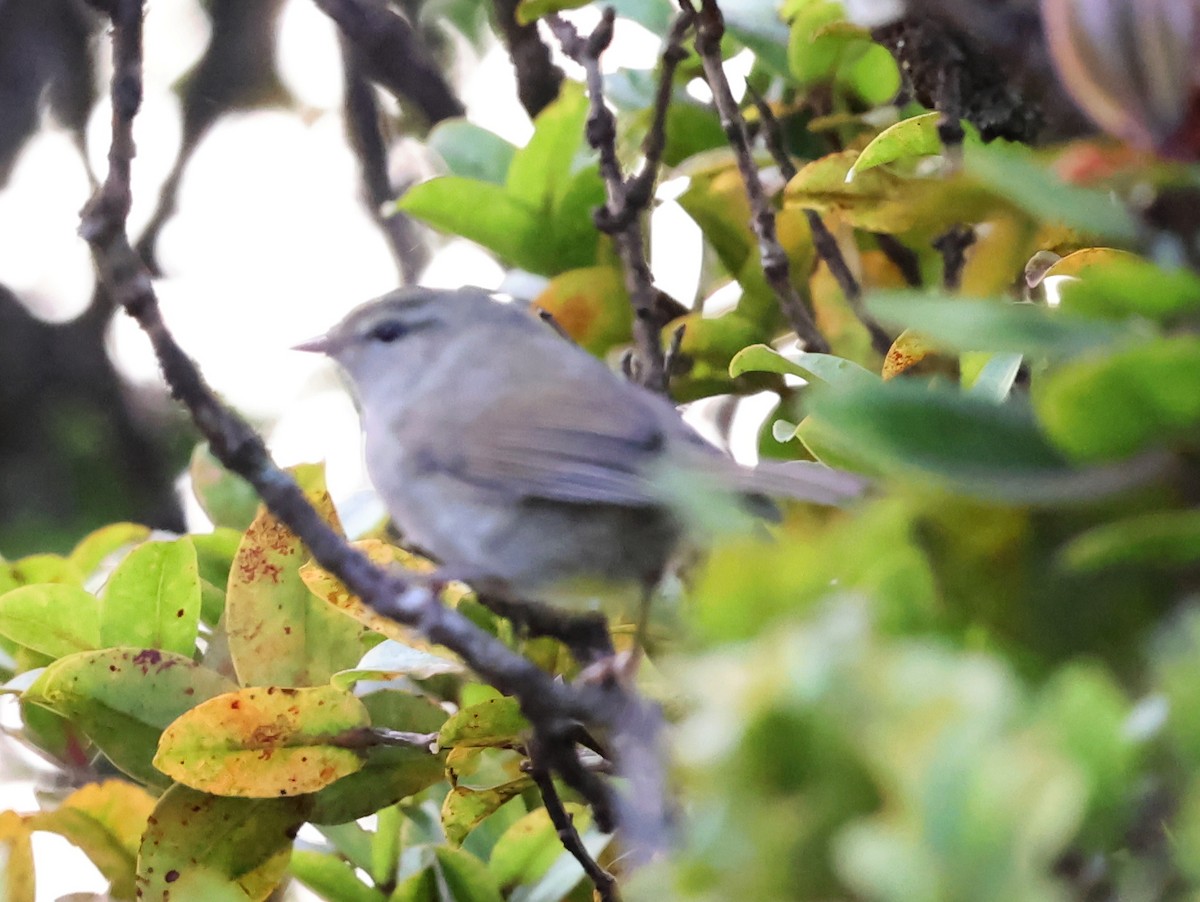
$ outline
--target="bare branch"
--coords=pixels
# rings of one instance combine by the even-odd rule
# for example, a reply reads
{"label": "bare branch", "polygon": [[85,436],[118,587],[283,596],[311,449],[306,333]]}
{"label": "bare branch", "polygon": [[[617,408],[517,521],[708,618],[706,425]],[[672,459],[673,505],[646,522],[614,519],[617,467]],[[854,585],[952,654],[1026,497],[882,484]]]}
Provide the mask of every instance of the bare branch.
{"label": "bare branch", "polygon": [[922,286],[923,282],[917,254],[892,235],[885,233],[873,233],[879,248],[898,269],[910,287],[918,288]]}
{"label": "bare branch", "polygon": [[431,123],[462,115],[465,109],[442,75],[435,61],[424,47],[411,24],[383,0],[314,0],[315,4],[337,24],[340,31],[360,52],[359,60],[367,76],[400,98],[411,101]]}
{"label": "bare branch", "polygon": [[349,142],[359,162],[364,196],[372,217],[380,227],[387,239],[403,284],[414,284],[428,256],[427,249],[421,239],[417,223],[400,211],[383,212],[383,207],[397,195],[390,181],[383,126],[374,87],[365,76],[356,47],[343,34],[340,39],[345,84],[343,105]]}
{"label": "bare branch", "polygon": [[669,379],[662,345],[661,330],[674,317],[674,309],[660,302],[661,293],[655,287],[646,254],[641,214],[649,207],[665,140],[665,122],[675,68],[684,57],[681,44],[693,18],[687,11],[674,22],[663,55],[652,125],[644,143],[645,162],[639,174],[626,180],[616,153],[616,121],[604,100],[604,87],[598,59],[611,41],[615,14],[611,8],[605,8],[601,21],[590,35],[582,38],[573,26],[555,14],[546,19],[566,54],[585,68],[590,105],[587,129],[588,143],[599,152],[600,170],[606,186],[607,204],[595,213],[596,227],[612,236],[624,265],[625,282],[634,311],[633,329],[637,352],[626,373],[641,385],[665,395]]}
{"label": "bare branch", "polygon": [[557,98],[564,76],[562,70],[552,62],[549,48],[542,42],[536,24],[520,25],[516,19],[517,0],[492,0],[495,18],[515,70],[519,100],[531,119]]}
{"label": "bare branch", "polygon": [[[816,253],[826,264],[856,316],[869,332],[873,346],[880,354],[886,354],[892,343],[889,336],[863,306],[861,285],[851,270],[839,245],[816,210],[807,207],[803,211],[809,225]],[[797,170],[786,150],[778,120],[764,99],[752,88],[748,88],[762,121],[764,140],[784,179],[788,182],[797,174]]]}
{"label": "bare branch", "polygon": [[[828,352],[829,347],[790,280],[790,266],[786,253],[778,240],[774,213],[764,191],[758,169],[753,159],[745,123],[723,68],[720,45],[724,32],[723,16],[715,0],[703,0],[697,18],[697,33],[695,43],[727,139],[734,152],[752,211],[751,224],[758,238],[763,271],[777,298],[782,311],[806,349],[815,352]],[[686,6],[690,0],[680,0]]]}
{"label": "bare branch", "polygon": [[531,743],[529,749],[529,773],[539,790],[546,810],[562,844],[580,864],[593,883],[600,902],[619,902],[619,895],[615,878],[594,860],[584,845],[575,826],[571,815],[565,808],[554,784],[552,774],[545,760],[545,751],[535,743]]}

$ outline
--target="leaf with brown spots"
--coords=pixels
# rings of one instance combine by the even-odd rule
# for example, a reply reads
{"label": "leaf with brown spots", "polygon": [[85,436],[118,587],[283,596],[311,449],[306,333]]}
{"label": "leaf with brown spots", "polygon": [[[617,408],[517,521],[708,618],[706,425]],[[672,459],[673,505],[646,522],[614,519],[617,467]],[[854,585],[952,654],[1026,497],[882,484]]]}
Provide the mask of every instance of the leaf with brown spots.
{"label": "leaf with brown spots", "polygon": [[[299,575],[307,553],[299,539],[265,509],[260,512],[243,537],[230,572],[225,612],[230,654],[242,686],[313,686],[326,684],[334,673],[354,666],[365,650],[365,628],[342,612],[312,596]],[[325,486],[322,465],[307,465],[292,470],[311,503],[336,530],[341,527]]]}
{"label": "leaf with brown spots", "polygon": [[160,902],[198,900],[209,902],[265,900],[284,876],[295,836],[306,817],[310,801],[304,798],[256,799],[221,798],[175,784],[159,799],[142,841],[138,857],[137,894],[141,902]]}
{"label": "leaf with brown spots", "polygon": [[365,706],[355,696],[330,686],[298,689],[263,687],[244,689],[213,698],[183,715],[163,732],[153,764],[180,783],[220,795],[266,798],[312,793],[361,768],[364,759],[356,752],[336,744],[340,734],[369,726],[372,720]]}
{"label": "leaf with brown spots", "polygon": [[[370,629],[406,646],[436,653],[456,662],[444,648],[432,645],[421,637],[417,632],[375,612],[349,591],[340,580],[312,560],[300,567],[300,577],[311,593]],[[418,573],[430,573],[436,568],[429,560],[377,539],[365,539],[350,544],[375,563],[383,567],[393,568],[397,566]],[[460,584],[452,584],[442,596],[453,606],[470,591]]]}
{"label": "leaf with brown spots", "polygon": [[70,655],[51,664],[22,696],[24,701],[42,706],[64,717],[84,732],[117,767],[137,780],[161,786],[166,784],[163,775],[151,765],[161,731],[194,705],[235,688],[229,680],[183,656],[151,649],[107,649]]}

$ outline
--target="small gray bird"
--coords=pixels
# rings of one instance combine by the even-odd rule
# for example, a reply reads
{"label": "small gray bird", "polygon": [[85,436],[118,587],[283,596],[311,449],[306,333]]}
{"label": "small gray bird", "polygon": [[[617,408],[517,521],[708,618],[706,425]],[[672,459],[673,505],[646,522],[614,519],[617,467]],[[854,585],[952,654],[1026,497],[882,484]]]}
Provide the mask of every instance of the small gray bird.
{"label": "small gray bird", "polygon": [[816,463],[776,463],[745,469],[702,439],[667,400],[629,382],[519,306],[497,302],[481,289],[439,290],[407,287],[361,306],[325,334],[296,348],[330,355],[351,378],[363,421],[369,475],[397,524],[412,542],[441,560],[445,573],[513,599],[565,604],[598,597],[597,588],[652,586],[691,531],[676,502],[679,490],[714,491],[761,515],[774,511],[767,494],[835,505],[862,493],[862,480]]}

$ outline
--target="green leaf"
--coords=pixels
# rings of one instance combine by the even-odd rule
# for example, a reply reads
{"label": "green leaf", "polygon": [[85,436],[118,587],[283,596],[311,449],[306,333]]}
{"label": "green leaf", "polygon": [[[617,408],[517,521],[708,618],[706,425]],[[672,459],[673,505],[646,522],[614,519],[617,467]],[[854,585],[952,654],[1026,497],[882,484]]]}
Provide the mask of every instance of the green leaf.
{"label": "green leaf", "polygon": [[79,574],[85,577],[90,575],[111,555],[119,550],[136,544],[146,539],[150,533],[150,528],[140,524],[124,522],[118,522],[100,528],[92,532],[77,544],[68,557],[69,562]]}
{"label": "green leaf", "polygon": [[1085,233],[1132,244],[1138,236],[1138,227],[1130,211],[1105,191],[1066,184],[1036,161],[1026,149],[1016,145],[994,141],[986,145],[965,145],[964,150],[965,169],[971,177],[1017,205],[1042,222],[1058,223]]}
{"label": "green leaf", "polygon": [[23,586],[0,595],[0,635],[20,645],[56,659],[77,652],[95,649],[100,643],[99,609],[97,600],[81,588],[70,584],[50,583]]}
{"label": "green leaf", "polygon": [[71,560],[60,555],[50,554],[36,554],[27,556],[7,564],[0,563],[0,587],[14,587],[46,583],[81,585],[85,576]]}
{"label": "green leaf", "polygon": [[850,55],[839,68],[836,81],[848,85],[868,106],[877,106],[887,103],[893,99],[901,88],[902,82],[899,68],[894,58],[888,50],[880,45],[872,43],[864,46],[860,52]]}
{"label": "green leaf", "polygon": [[1156,511],[1106,522],[1079,535],[1060,551],[1060,558],[1064,565],[1075,571],[1090,572],[1121,566],[1141,566],[1165,568],[1190,567],[1200,562],[1200,511]]}
{"label": "green leaf", "polygon": [[1037,705],[1037,717],[1054,743],[1082,774],[1088,785],[1089,812],[1084,824],[1090,840],[1106,844],[1121,840],[1130,802],[1137,792],[1137,765],[1144,748],[1129,728],[1131,704],[1113,678],[1103,667],[1095,664],[1069,664],[1059,670],[1042,690]]}
{"label": "green leaf", "polygon": [[77,725],[117,767],[134,778],[150,784],[163,785],[166,779],[151,764],[162,730],[195,705],[236,688],[232,682],[182,656],[150,649],[107,649],[70,655],[52,663],[24,693],[23,700],[46,707]]}
{"label": "green leaf", "polygon": [[880,378],[854,362],[833,355],[804,352],[795,352],[790,359],[763,344],[748,346],[734,356],[730,363],[730,375],[736,377],[746,372],[766,372],[795,375],[810,381],[818,381],[837,386],[847,386],[866,383],[878,383]]}
{"label": "green leaf", "polygon": [[100,644],[107,647],[130,646],[162,649],[190,657],[195,649],[201,604],[201,586],[195,549],[188,536],[169,542],[146,542],[136,548],[121,561],[106,585],[100,607]]}
{"label": "green leaf", "polygon": [[431,850],[426,867],[400,884],[391,897],[391,902],[502,902],[502,896],[496,882],[482,861],[462,850],[441,845]]}
{"label": "green leaf", "polygon": [[546,15],[579,8],[588,4],[589,0],[520,0],[515,12],[516,21],[522,25],[527,25]]}
{"label": "green leaf", "polygon": [[1123,317],[1139,316],[1163,322],[1200,309],[1200,276],[1185,269],[1165,269],[1127,253],[1106,248],[1088,248],[1066,256],[1045,273],[1045,279],[1068,274],[1078,277],[1062,280],[1058,287],[1061,309],[1089,316]]}
{"label": "green leaf", "polygon": [[138,860],[138,887],[144,899],[204,900],[210,902],[265,899],[285,875],[294,837],[304,821],[308,803],[305,798],[247,799],[217,797],[175,784],[159,799],[142,842]]}
{"label": "green leaf", "polygon": [[1027,406],[1012,401],[1002,405],[952,389],[925,385],[903,379],[872,386],[864,385],[842,390],[820,390],[813,393],[810,418],[819,425],[822,442],[839,454],[868,469],[939,485],[977,498],[1031,504],[1093,500],[1146,479],[1156,471],[1141,467],[1075,470],[1044,437]]}
{"label": "green leaf", "polygon": [[523,777],[485,790],[474,790],[459,786],[451,790],[444,800],[441,813],[441,822],[448,841],[455,846],[461,845],[466,836],[485,819],[507,802],[534,784],[530,777]]}
{"label": "green leaf", "polygon": [[427,140],[427,146],[442,157],[452,175],[468,179],[500,185],[504,184],[517,148],[495,133],[462,118],[455,118],[442,121],[432,129]]}
{"label": "green leaf", "polygon": [[870,43],[870,34],[863,29],[846,22],[842,4],[833,0],[817,0],[802,5],[791,18],[787,46],[787,56],[790,73],[800,85],[805,86],[831,80],[851,45]]}
{"label": "green leaf", "polygon": [[371,718],[362,703],[351,694],[330,686],[294,689],[266,687],[244,689],[211,698],[181,715],[162,733],[153,765],[183,785],[220,795],[259,798],[272,798],[313,793],[362,768],[363,761],[357,752],[334,741],[338,735],[368,727]]}
{"label": "green leaf", "polygon": [[511,194],[503,187],[487,182],[451,176],[432,179],[414,186],[395,202],[395,208],[428,223],[439,230],[467,238],[492,251],[504,262],[547,275],[552,267],[544,251],[544,236],[540,232],[543,221],[535,207]]}
{"label": "green leaf", "polygon": [[334,899],[340,902],[386,902],[387,897],[377,889],[368,886],[359,879],[350,863],[334,855],[300,849],[292,852],[289,869],[293,876],[324,899]]}
{"label": "green leaf", "polygon": [[231,528],[241,531],[247,528],[256,514],[260,501],[256,491],[246,480],[228,470],[213,456],[206,443],[200,443],[193,451],[188,471],[194,496],[214,526]]}
{"label": "green leaf", "polygon": [[449,718],[441,728],[438,739],[439,746],[443,748],[468,747],[512,747],[529,728],[528,722],[521,713],[517,700],[508,696],[486,700],[478,704],[465,707]]}
{"label": "green leaf", "polygon": [[[583,143],[585,122],[588,114],[588,100],[581,85],[565,81],[557,99],[538,114],[534,124],[534,133],[525,147],[516,151],[507,174],[506,187],[511,198],[532,210],[535,216],[548,211],[565,190],[570,182],[576,155]],[[478,214],[484,208],[477,203],[471,212]]]}
{"label": "green leaf", "polygon": [[544,246],[541,252],[547,259],[546,274],[557,273],[573,268],[590,266],[596,263],[599,237],[593,218],[593,211],[605,202],[605,188],[596,163],[584,167],[572,175],[556,198],[550,213],[551,221],[541,223],[539,237]]}
{"label": "green leaf", "polygon": [[973,299],[908,290],[873,292],[866,299],[867,309],[885,325],[915,330],[923,338],[948,350],[1027,354],[1059,358],[1070,357],[1130,339],[1130,329],[1126,326],[1080,317],[1037,305]]}
{"label": "green leaf", "polygon": [[782,77],[788,74],[788,62],[786,48],[788,29],[781,20],[776,0],[741,0],[735,3],[727,3],[721,10],[727,32],[755,54],[756,61]]}
{"label": "green leaf", "polygon": [[880,132],[860,153],[848,171],[847,178],[851,179],[861,173],[881,165],[928,155],[940,154],[944,148],[937,129],[942,114],[931,112],[900,121]]}
{"label": "green leaf", "polygon": [[970,393],[994,402],[999,403],[1007,399],[1023,361],[1023,355],[1019,353],[999,353],[991,356],[983,366],[969,388]]}
{"label": "green leaf", "polygon": [[1145,343],[1105,356],[1076,360],[1044,375],[1035,387],[1034,402],[1040,420],[1049,436],[1072,458],[1089,461],[1121,459],[1145,447],[1167,445],[1185,439],[1194,439],[1200,429],[1200,341],[1190,337],[1176,337]]}
{"label": "green leaf", "polygon": [[[495,844],[489,859],[489,869],[501,886],[532,883],[542,878],[553,864],[565,853],[561,841],[545,807],[539,808],[524,815],[509,827]],[[565,807],[579,833],[584,833],[591,819],[587,807],[576,803],[566,803]]]}

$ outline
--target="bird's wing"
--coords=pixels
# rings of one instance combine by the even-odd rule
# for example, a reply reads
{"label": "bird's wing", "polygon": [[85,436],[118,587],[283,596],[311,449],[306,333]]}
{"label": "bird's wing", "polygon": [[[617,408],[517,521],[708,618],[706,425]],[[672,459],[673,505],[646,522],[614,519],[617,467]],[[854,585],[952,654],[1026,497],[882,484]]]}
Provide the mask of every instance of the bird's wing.
{"label": "bird's wing", "polygon": [[458,417],[452,408],[441,411],[436,426],[411,419],[400,426],[415,442],[424,465],[442,474],[512,498],[538,498],[569,503],[603,503],[630,506],[652,506],[663,500],[649,475],[667,440],[659,410],[643,407],[645,399],[624,397],[624,392],[606,391],[602,384],[593,394],[574,391],[569,383],[561,387],[545,386],[529,397],[508,397],[500,404]]}
{"label": "bird's wing", "polygon": [[841,504],[860,496],[867,485],[861,478],[812,462],[764,462],[755,468],[742,467],[699,436],[667,403],[624,384],[589,381],[585,392],[569,379],[542,385],[536,393],[520,396],[510,395],[489,407],[457,414],[449,408],[429,413],[436,421],[410,417],[396,427],[405,432],[405,447],[417,449],[423,468],[512,499],[535,498],[568,503],[597,503],[646,508],[672,502],[678,487],[664,482],[664,469],[676,468],[706,479],[702,484],[746,496],[754,513],[771,518],[775,507],[762,496],[774,496],[825,504]]}

